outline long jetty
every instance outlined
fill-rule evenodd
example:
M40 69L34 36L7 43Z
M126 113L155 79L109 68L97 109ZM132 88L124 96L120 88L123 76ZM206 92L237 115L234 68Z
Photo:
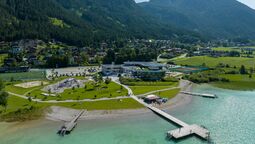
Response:
M197 125L190 125L180 120L161 110L146 103L142 100L135 96L132 91L129 87L120 83L115 79L114 82L121 85L127 89L128 91L128 95L133 99L140 103L155 113L174 123L180 126L181 128L174 130L169 131L167 132L167 136L173 138L178 139L176 140L189 136L194 135L194 134L205 140L209 140L210 136L210 133L205 127Z
M63 136L67 134L70 134L72 130L76 127L77 123L78 120L85 111L86 110L84 110L80 111L70 122L64 124L58 132L58 134Z
M135 96L131 96L132 98L140 103L157 114L174 123L180 126L181 128L174 130L169 131L167 132L167 136L171 138L180 139L194 134L205 140L208 140L210 136L210 132L204 127L197 125L190 125L180 120L161 110L146 103L141 100Z
M196 93L184 91L181 91L181 93L194 96L197 96L209 98L217 98L217 95L213 94L200 93Z

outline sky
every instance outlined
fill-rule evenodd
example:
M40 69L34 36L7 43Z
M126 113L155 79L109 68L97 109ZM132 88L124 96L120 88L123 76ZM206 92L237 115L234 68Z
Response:
M255 0L237 0L249 6L254 9L255 9Z
M237 0L245 4L254 9L255 9L255 0ZM141 2L148 1L150 0L134 0L137 2Z

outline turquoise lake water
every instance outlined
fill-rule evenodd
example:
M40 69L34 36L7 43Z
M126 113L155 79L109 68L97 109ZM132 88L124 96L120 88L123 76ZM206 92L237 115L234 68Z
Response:
M60 137L54 133L60 127L61 123L47 121L25 128L19 127L21 128L13 130L6 124L0 124L0 144L176 144L202 144L207 143L195 137L190 137L178 142L166 139L166 132L175 129L177 127L155 115L153 113L140 116L132 116L127 118L123 118L110 120L102 120L84 121L79 123L77 128L68 136L64 137ZM191 103L187 105L168 112L173 115L190 124L198 124L206 126L210 130L211 134L212 142L218 144L255 144L255 91L238 91L226 90L212 87L208 85L202 85L196 87L193 91L207 93L214 93L218 95L219 99L210 99L198 97L194 97Z

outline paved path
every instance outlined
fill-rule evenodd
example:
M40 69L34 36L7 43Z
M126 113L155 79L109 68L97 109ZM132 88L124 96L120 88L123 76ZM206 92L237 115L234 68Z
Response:
M33 99L31 100L35 102L46 103L69 103L84 102L93 102L100 101L113 100L126 99L131 97L125 96L119 96L121 97L108 98L92 99L75 100L66 100L62 101L52 100L44 101L40 99ZM24 95L16 94L11 92L7 92L11 95L19 97L24 99L28 99L28 97Z
M33 99L31 100L35 102L46 103L68 103L85 102L94 102L98 101L115 100L131 98L130 96L131 96L134 95L132 90L127 86L120 83L118 77L111 77L112 81L119 85L123 86L124 88L128 90L128 94L129 96L121 96L112 98L108 98L92 99L75 100L65 100L61 101L53 100L44 101L40 99ZM171 88L170 88L159 90L149 92L144 94L138 95L138 97L141 96L143 96L151 94L158 92L167 91L167 90L171 90L176 89L181 87L173 87ZM30 91L23 94L23 95L10 92L7 92L11 95L22 98L23 99L28 99L28 97L26 96Z

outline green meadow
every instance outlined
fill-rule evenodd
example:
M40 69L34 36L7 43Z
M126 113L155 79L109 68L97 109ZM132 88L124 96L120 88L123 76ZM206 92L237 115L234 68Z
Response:
M214 86L226 89L241 90L254 90L255 88L255 75L253 75L251 79L249 76L250 75L233 74L223 74L225 75L220 75L220 77L222 77L226 78L230 80L230 82L220 82L212 83L213 86L214 84Z
M184 58L176 60L174 62L179 65L197 66L202 66L204 64L208 67L216 67L219 63L226 64L224 65L228 64L231 67L237 66L235 67L241 67L241 65L245 65L247 68L255 66L255 58L251 58L237 57L217 57L217 58L205 56L196 56L194 57Z

